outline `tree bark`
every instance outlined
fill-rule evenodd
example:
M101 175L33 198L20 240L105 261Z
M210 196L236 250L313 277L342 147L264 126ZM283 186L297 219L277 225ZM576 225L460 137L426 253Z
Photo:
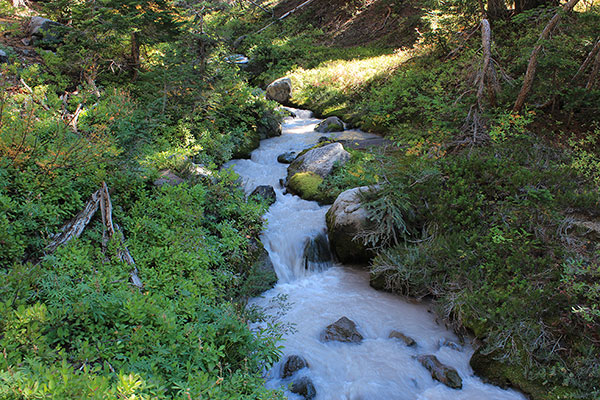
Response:
M598 75L600 70L600 51L596 56L593 68L588 80L586 87L587 90L591 90L597 82Z
M496 106L496 95L500 90L496 72L493 65L491 50L491 29L489 21L487 19L483 19L481 24L482 28L483 65L478 77L478 86L477 99L480 109L482 108L482 102L484 90L487 86L490 102L492 106Z
M570 12L579 1L580 0L568 0L570 1L563 6L562 10L555 14L548 24L546 26L539 37L538 41L531 54L522 87L518 95L515 103L513 107L513 112L517 113L521 111L525 103L527 97L531 89L535 76L537 65L538 57L543 47L543 42L548 39L550 35L557 25L562 17L562 12Z

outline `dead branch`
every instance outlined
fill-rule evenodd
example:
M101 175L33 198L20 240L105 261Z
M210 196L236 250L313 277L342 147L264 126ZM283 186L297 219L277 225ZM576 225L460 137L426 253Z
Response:
M53 236L52 241L45 249L46 254L52 254L58 247L67 243L72 239L80 236L98 209L100 203L101 191L99 190L92 194L82 211L79 212L73 219L63 226L59 232Z
M553 16L542 32L531 54L522 87L513 106L513 112L517 113L521 111L525 103L527 97L532 87L535 76L537 65L538 57L543 47L543 42L548 39L553 30L555 29L562 17L563 13L570 12L580 0L569 0L562 8L562 9Z
M115 234L114 226L112 220L112 206L109 193L108 188L104 181L102 187L100 190L101 194L100 207L102 216L103 228L103 238L102 243L103 249L106 249L108 243L110 239Z
M314 1L315 0L307 0L301 4L284 14L282 16L266 25L266 26L254 33L258 34L262 32L274 24L283 20L291 15L300 9L308 5Z
M490 102L494 107L496 104L496 94L500 92L500 86L497 79L497 74L495 70L491 55L491 30L489 22L486 18L481 21L482 33L483 61L483 66L477 77L478 84L477 99L478 104L481 110L482 108L482 101L485 87L487 87Z
M583 74L588 67L590 63L594 60L595 56L600 52L600 39L598 39L586 58L574 76L572 77L571 82L573 82L582 74Z
M598 74L600 70L600 50L596 56L593 68L591 73L590 74L586 87L587 90L591 90L597 81Z
M258 8L266 13L271 15L272 16L273 16L273 12L272 10L270 11L265 8L259 4L251 0L245 0L247 1L254 6Z
M479 29L480 25L477 25L467 36L460 45L453 50L447 54L446 59L447 60L451 58L462 51L469 41L473 35L479 31Z

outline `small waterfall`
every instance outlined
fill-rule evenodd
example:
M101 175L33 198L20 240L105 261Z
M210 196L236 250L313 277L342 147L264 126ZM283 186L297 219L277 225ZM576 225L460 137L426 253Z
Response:
M286 118L282 136L262 141L260 148L254 151L250 160L236 160L228 163L242 178L248 194L258 185L272 185L276 192L277 200L265 215L268 225L261 239L273 262L278 278L277 286L250 302L252 306L259 306L284 326L294 326L284 334L284 357L267 375L267 386L271 388L286 387L302 378L310 379L316 390L315 400L524 400L521 394L486 384L474 375L468 363L474 349L468 344L457 346L460 341L454 334L438 324L426 304L413 304L391 294L377 291L369 287L368 271L336 264L332 259L325 231L325 215L328 208L286 193L278 181L287 175L287 165L276 162L278 154L292 151L299 152L317 143L322 134L315 132L313 127L320 121L313 118L310 111L288 109L293 117ZM462 390L452 389L432 379L431 375L415 358L420 355L433 355L441 362L456 369L462 380ZM319 337L324 328L344 316L354 321L364 340L359 344L320 341ZM292 355L301 356L309 366L296 371L291 377L281 378L286 358ZM329 136L341 139L369 138L376 136L358 131L346 131ZM417 345L407 346L405 342L389 337L393 330L415 339ZM306 398L288 391L289 399Z

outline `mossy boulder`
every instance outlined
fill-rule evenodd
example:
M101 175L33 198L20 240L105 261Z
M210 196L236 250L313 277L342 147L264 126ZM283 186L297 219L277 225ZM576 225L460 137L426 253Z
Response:
M340 143L331 143L319 147L315 147L305 153L301 153L288 168L288 180L295 174L301 172L311 172L323 178L331 174L335 165L343 164L350 159L350 155Z
M282 122L283 120L282 113L276 110L268 110L263 113L261 118L257 124L257 132L261 140L274 137L281 136L282 132Z
M251 156L251 152L258 148L260 144L260 137L258 132L249 132L243 139L240 143L235 146L233 153L233 159L249 159Z
M320 198L320 192L319 187L323 181L322 177L312 172L300 172L293 175L289 180L287 185L288 191L301 197L306 200L318 201Z
M345 125L343 121L337 117L333 116L326 119L315 126L315 131L323 133L336 132L340 132L345 130Z

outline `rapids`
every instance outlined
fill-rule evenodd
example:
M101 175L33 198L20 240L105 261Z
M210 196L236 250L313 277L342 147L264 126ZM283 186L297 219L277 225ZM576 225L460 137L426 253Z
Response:
M245 191L249 194L257 185L270 185L275 188L277 200L265 215L268 225L261 239L272 261L279 280L276 286L250 302L250 306L262 308L273 320L292 328L285 331L282 361L267 372L267 388L287 387L293 379L305 375L313 382L317 392L316 400L521 400L526 398L516 391L503 389L484 383L474 375L468 363L474 350L468 342L456 348L441 345L444 341L461 342L454 334L438 323L426 304L415 304L406 299L372 289L369 285L368 272L355 267L333 264L325 270L313 271L305 269L303 253L306 240L326 230L325 215L330 206L322 206L285 193L279 182L287 173L287 165L278 163L277 155L290 151L299 152L315 144L323 134L314 131L314 127L320 120L313 118L309 111L293 110L296 118L285 118L282 136L264 140L249 160L235 160L228 163L242 179ZM456 368L463 381L463 388L459 390L452 389L432 379L431 375L414 357L421 354L434 354L443 364ZM322 343L318 335L328 325L338 320L343 315L355 322L364 339L360 345L336 342ZM309 367L299 371L291 378L280 380L282 365L288 355L300 355L307 360ZM325 135L341 139L368 139L376 135L352 130ZM418 346L408 347L402 342L387 337L392 330L400 331L416 340ZM302 397L286 391L289 399L302 399Z

